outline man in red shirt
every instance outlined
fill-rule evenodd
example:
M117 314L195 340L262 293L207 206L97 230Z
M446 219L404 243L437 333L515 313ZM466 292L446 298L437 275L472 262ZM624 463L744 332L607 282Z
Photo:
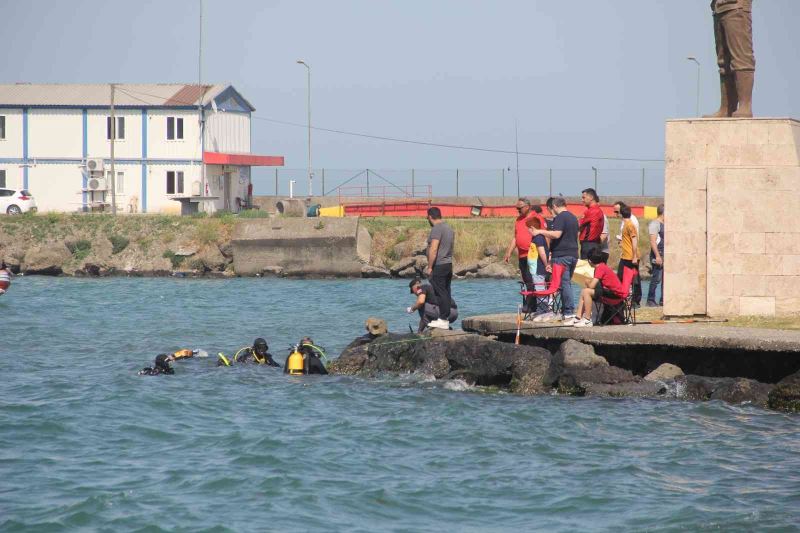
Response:
M579 225L579 240L581 245L580 256L581 259L588 259L592 250L602 248L601 236L604 228L604 215L599 206L599 198L595 190L590 187L582 191L582 200L587 209L584 213Z
M532 240L532 236L527 226L527 222L532 218L536 218L536 213L532 212L530 200L526 198L519 198L516 205L516 208L519 214L515 222L514 236L507 249L503 260L508 263L515 248L517 252L522 280L525 284L528 291L535 290L532 276L529 269L528 260L528 255ZM526 303L522 311L526 313L534 311L536 304L535 297L530 296L526 299Z
M575 319L570 323L565 322L564 325L571 325L575 327L593 327L593 322L591 318L593 301L600 301L602 297L611 298L624 298L622 282L605 262L601 249L596 249L590 255L588 259L591 266L595 268L593 279L586 281L586 287L582 289Z

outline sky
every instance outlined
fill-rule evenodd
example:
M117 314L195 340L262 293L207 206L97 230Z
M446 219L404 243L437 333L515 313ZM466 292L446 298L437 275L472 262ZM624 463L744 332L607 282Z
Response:
M701 64L701 114L715 111L720 101L709 0L485 0L321 1L205 0L203 11L203 82L230 82L255 106L252 153L285 156L287 169L304 169L307 163L307 130L273 121L306 124L306 69L295 61L303 58L312 68L312 124L317 127L434 143L515 151L515 137L521 152L656 160L664 158L664 120L696 116L697 66L685 58L695 55ZM118 83L197 82L200 0L0 0L7 52L0 66L1 83ZM317 131L312 132L314 168L326 168L329 185L368 167L391 181L408 181L408 169L461 169L462 189L500 186L499 168L514 176L518 167L514 154L448 149ZM757 68L754 110L757 116L800 117L800 70L796 68L800 37L791 29L800 27L799 0L755 0L753 16ZM527 169L554 169L555 179L586 180L596 166L601 177L634 188L644 167L650 190L659 190L664 164L657 161L617 161L520 155L522 174L542 186L545 171ZM454 186L453 171L420 172L417 183L427 180L444 189ZM253 172L262 188L274 187L271 168ZM489 174L471 169L494 169Z

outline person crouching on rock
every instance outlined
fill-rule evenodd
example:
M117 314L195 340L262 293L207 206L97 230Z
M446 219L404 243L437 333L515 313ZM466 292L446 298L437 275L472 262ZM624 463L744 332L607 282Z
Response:
M420 318L418 332L421 333L428 327L429 323L439 318L439 308L436 294L433 288L430 284L423 283L419 278L415 278L409 284L410 293L416 297L416 302L405 310L409 315L418 311ZM456 302L451 298L450 313L448 318L450 325L458 319L458 310Z
M327 375L328 372L320 357L326 357L324 350L320 347L314 344L313 340L309 337L304 337L292 350L286 361L284 368L284 373L292 375L307 375L314 374Z
M166 354L158 354L155 359L153 367L147 367L138 372L139 375L155 376L156 375L166 374L173 375L175 372L170 363L174 360L173 356Z
M591 251L588 258L590 264L594 269L594 277L586 282L586 287L582 289L575 319L570 322L565 321L564 326L585 327L594 326L591 317L592 313L593 301L599 302L604 298L618 299L625 297L621 281L605 262L601 248L596 248Z

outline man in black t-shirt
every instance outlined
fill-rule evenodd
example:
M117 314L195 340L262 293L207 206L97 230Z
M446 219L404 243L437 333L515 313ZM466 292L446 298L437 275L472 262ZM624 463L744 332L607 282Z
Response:
M553 201L553 211L556 215L553 220L552 230L542 230L531 228L531 232L534 237L541 235L550 239L551 265L560 264L564 266L560 289L564 320L571 320L575 318L575 304L571 281L578 259L578 242L579 223L577 217L568 211L564 197L555 197Z

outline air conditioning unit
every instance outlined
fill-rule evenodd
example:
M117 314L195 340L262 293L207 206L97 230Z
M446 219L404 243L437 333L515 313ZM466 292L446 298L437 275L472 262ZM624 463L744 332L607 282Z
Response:
M105 178L92 177L87 180L87 190L92 191L102 191L107 190L107 182Z
M86 165L86 169L92 172L97 171L104 171L104 162L102 158L91 158L87 160Z

